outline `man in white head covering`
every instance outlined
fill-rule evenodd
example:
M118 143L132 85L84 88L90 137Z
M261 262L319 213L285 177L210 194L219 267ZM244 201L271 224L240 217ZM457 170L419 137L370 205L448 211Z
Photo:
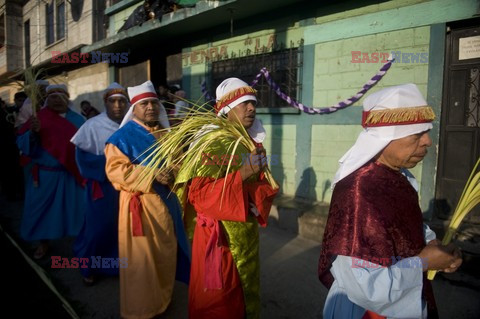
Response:
M427 318L435 318L437 314L431 284L426 278L426 271L431 269L454 272L462 262L458 249L454 245L442 246L435 235L422 221L422 212L419 206L417 192L406 176L402 171L416 166L424 157L431 142L429 134L435 114L414 84L405 84L384 89L368 96L364 101L362 123L364 128L353 147L340 159L340 166L335 177L329 215L324 235L319 265L319 278L329 290L324 310L324 318Z
M105 169L106 158L104 152L106 141L118 128L128 108L128 96L126 90L119 84L114 82L104 90L103 95L105 106L105 111L96 116L89 119L77 132L70 141L76 146L76 160L81 174L87 181L85 220L82 228L74 243L74 250L76 257L89 259L93 256L100 256L104 258L118 258L118 205L119 195L106 176ZM90 267L93 261L89 260L87 267L81 269L84 282L87 286L93 284L96 276L101 275L118 275L118 268L108 268Z
M46 255L48 247L48 240L77 235L83 223L84 217L84 180L79 171L75 161L75 147L69 141L84 122L83 117L68 107L69 95L66 85L59 85L49 85L46 90L45 106L18 130L17 144L22 154L30 159L30 169L27 173L26 179L24 213L21 228L21 234L24 239L33 241L37 240L41 242L34 255L37 260Z
M108 140L105 148L106 164L106 175L116 189L120 191L119 214L119 257L128 261L128 267L120 269L121 318L152 318L164 312L170 303L176 275L179 280L188 281L189 273L189 248L182 221L181 207L175 194L169 190L174 178L171 171L159 173L157 177L140 179L142 167L152 150L153 144L157 142L156 136L163 134L160 129L168 128L168 118L161 116L161 105L151 82L148 81L140 85L128 88L131 106L120 127Z
M129 87L128 90L129 95L135 97L131 101L131 105L128 111L120 125L122 127L135 118L147 126L153 128L160 125L159 128L168 129L170 126L167 113L164 106L160 103L152 82L151 81L147 81L139 86L133 87ZM146 107L149 101L156 108L147 111ZM135 111L135 105L138 104L139 106Z
M185 209L186 214L193 210L196 214L196 222L193 241L191 277L189 291L189 318L258 318L260 313L259 246L258 224L265 228L273 200L279 190L271 188L262 171L266 165L265 151L261 143L265 137L265 130L256 117L256 91L245 82L237 78L230 78L223 81L216 90L217 102L215 109L218 116L224 116L230 121L239 122L248 132L257 147L251 154L243 145L239 144L234 155L220 139L205 150L206 161L196 167L195 171L186 182L177 177L177 181L188 183L188 199ZM215 127L210 130L206 129L204 134L215 134ZM231 157L232 165L227 175L227 163ZM255 156L253 161L250 155ZM183 175L180 169L179 176Z

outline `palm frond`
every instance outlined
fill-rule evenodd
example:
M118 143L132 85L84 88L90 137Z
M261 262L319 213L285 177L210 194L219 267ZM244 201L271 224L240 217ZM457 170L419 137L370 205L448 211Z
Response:
M182 174L190 179L195 177L195 173L202 164L202 155L215 144L220 143L226 149L228 154L234 154L240 144L250 152L255 149L255 145L249 136L245 128L238 122L229 120L218 116L214 113L204 104L202 105L194 105L184 119L179 125L172 127L170 131L162 130L165 132L149 150L150 154L142 161L141 165L143 166L141 176L137 182L140 184L146 180L153 180L158 175L160 171L171 171L173 167L181 167ZM267 167L264 172L266 178L272 187L276 189L279 187L273 177L269 168ZM218 172L217 176L212 176L216 180L222 177L221 174L228 174L232 168L233 155L228 159L226 172ZM174 189L183 182L177 180ZM193 105L194 103L188 102Z
M442 244L445 245L449 244L456 233L461 223L468 214L472 211L474 207L480 204L480 171L478 171L480 164L480 157L476 163L468 179L461 196L459 201L454 212L446 233L442 241ZM438 271L433 270L429 270L426 277L430 280L433 280L437 272Z

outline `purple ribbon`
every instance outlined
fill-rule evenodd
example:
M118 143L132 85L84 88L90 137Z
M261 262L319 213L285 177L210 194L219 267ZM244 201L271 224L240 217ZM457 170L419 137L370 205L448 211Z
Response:
M284 100L290 105L308 114L329 114L345 108L351 105L357 101L368 91L380 81L390 68L395 58L390 56L389 59L371 79L366 82L363 86L356 94L349 98L339 102L333 106L320 108L309 107L299 102L282 92L279 86L272 79L267 69L263 67L254 79L250 86L253 87L257 84L263 74L267 82L279 97ZM202 92L207 99L208 100L215 100L208 92L206 88L206 80L202 84Z

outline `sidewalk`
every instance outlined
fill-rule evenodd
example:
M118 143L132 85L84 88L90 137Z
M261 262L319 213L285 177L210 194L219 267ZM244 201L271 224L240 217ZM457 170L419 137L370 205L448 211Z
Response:
M315 240L305 238L292 231L295 227L285 230L285 224L289 220L298 226L297 231L302 227L303 220L295 220L294 207L290 207L291 211L287 213L277 205L272 211L269 227L260 230L261 285L262 319L293 318L322 318L322 311L327 291L318 281L317 272L321 235ZM91 287L83 286L79 269L52 269L50 255L37 263L47 271L51 280L59 292L69 303L80 318L119 318L119 282L117 277L104 278ZM438 274L433 284L441 318L473 319L480 316L480 279L477 264L467 260L458 273L448 275ZM57 318L64 318L65 312L58 316L54 311L62 308L58 298L48 298L40 302L44 307L27 302L48 296L48 289L41 285L34 285L25 262L23 258L14 257L16 251L2 249L9 263L4 263L3 274L12 279L11 284L18 288L13 290L4 286L10 294L7 305L21 304L25 306L20 309L26 311L33 309L34 316L48 315ZM8 203L0 197L0 223L6 232L12 236L30 257L33 252L33 246L17 238L22 212L22 202ZM165 314L160 317L180 319L187 318L187 306L188 286L177 282L175 288L172 303ZM73 257L71 250L73 239L52 241L51 254L68 258ZM0 310L1 315L7 310Z

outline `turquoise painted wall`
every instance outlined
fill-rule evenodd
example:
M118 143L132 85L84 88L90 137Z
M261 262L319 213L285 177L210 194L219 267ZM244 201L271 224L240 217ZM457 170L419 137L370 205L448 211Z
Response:
M372 53L383 53L387 55L393 52L397 52L399 62L394 64L385 76L367 95L388 86L406 83L415 83L426 97L427 92L428 70L428 60L430 27L426 26L357 37L315 44L313 99L315 106L324 106L333 105L342 100L353 95L368 79L374 75L383 64L380 60L376 63L366 63L367 57L363 57L356 55L354 60L364 60L365 63L352 63L352 52L359 52L368 54L368 60L373 60ZM356 137L361 130L360 121L360 115L355 120L357 125L323 125L313 124L311 143L311 165L316 176L312 179L311 187L314 187L317 198L329 202L331 194L331 189L326 187L331 181L338 167L338 159L355 143ZM420 57L416 63L411 63L411 54L423 54L424 62L420 64ZM421 183L421 164L412 171ZM357 104L354 108L361 108L363 97Z
M264 23L265 28L236 37L217 35L205 40L197 39L198 45L183 49L183 55L191 61L184 64L184 81L188 81L193 99L201 97L200 85L204 79L208 79L209 62L196 60L206 50L227 46L228 53L244 50L245 54L255 54L247 51L250 39L257 39L262 43L267 43L270 36L275 35L279 41L295 46L300 40L303 44L303 67L301 71L302 87L299 100L306 105L320 107L329 106L354 94L381 67L382 63L352 63L352 50L364 53L388 53L395 51L405 53L423 54L428 60L394 64L386 76L370 93L387 86L411 82L417 84L440 118L441 104L445 32L445 23L474 17L479 10L477 0L452 1L444 0L401 0L360 7L347 3L325 7L319 6L316 19ZM329 186L337 167L337 161L354 142L361 129L360 124L362 99L353 106L330 115L284 114L258 114L266 126L269 137L265 144L268 152L280 155L280 165L271 169L279 180L284 193L326 202L330 201L331 191ZM423 209L427 209L429 200L434 196L437 157L439 120L435 120L432 132L433 146L423 165L418 166L412 170L421 183L421 201ZM192 51L195 56L195 63L191 63ZM210 88L210 94L214 93L214 88ZM400 56L401 61L408 57Z

